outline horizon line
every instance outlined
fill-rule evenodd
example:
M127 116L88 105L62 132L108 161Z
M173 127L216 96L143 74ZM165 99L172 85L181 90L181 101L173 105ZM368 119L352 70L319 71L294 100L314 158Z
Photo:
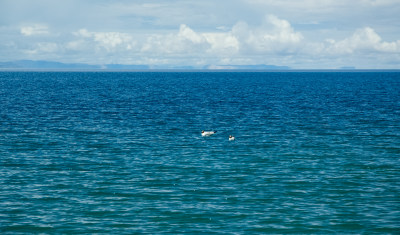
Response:
M114 69L110 68L102 69L89 69L81 68L83 69L75 68L0 68L0 72L400 72L400 69L356 69L358 68L350 69L343 69L339 68L335 69L294 69L290 68L286 69L234 69L223 69L191 68L187 69L173 68L162 68L134 69Z

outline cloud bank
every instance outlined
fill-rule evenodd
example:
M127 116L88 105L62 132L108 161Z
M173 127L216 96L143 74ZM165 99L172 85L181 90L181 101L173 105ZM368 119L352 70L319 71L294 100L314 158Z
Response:
M205 66L259 64L272 64L297 68L339 68L345 66L355 66L359 68L400 68L400 54L399 15L386 15L400 8L394 0L358 0L351 2L339 0L322 2L312 0L294 1L262 1L256 0L242 1L238 0L213 3L209 1L198 2L185 3L175 0L169 4L159 1L138 1L134 3L119 1L112 3L105 1L95 5L88 1L71 1L62 5L67 12L80 5L85 11L86 16L77 16L78 23L73 18L67 26L60 23L53 12L43 12L47 18L55 19L53 23L44 17L17 18L4 12L4 8L20 7L7 0L0 5L4 14L0 19L0 31L4 36L0 40L0 61L21 59L50 60L72 63L108 64L112 63L133 64L196 66ZM347 19L351 13L362 20L373 10L382 18L372 21L365 20L361 24ZM265 14L265 10L274 11L279 8L287 9L276 14ZM363 11L350 13L355 6L362 7ZM231 11L232 15L218 9L224 7ZM342 18L337 15L339 11L344 12ZM93 22L89 17L93 17L98 22ZM105 18L99 17L99 13L103 14ZM49 3L42 0L38 3ZM239 17L234 15L240 11ZM56 7L54 2L51 6Z
M21 34L25 36L42 35L47 34L49 33L48 28L47 26L38 24L34 24L29 26L24 26L20 28L20 30Z

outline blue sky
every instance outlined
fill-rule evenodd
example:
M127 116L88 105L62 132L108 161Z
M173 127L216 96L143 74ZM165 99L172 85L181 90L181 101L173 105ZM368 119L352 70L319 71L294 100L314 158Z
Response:
M185 0L52 0L0 0L0 61L8 61L25 59L34 60L49 60L69 63L110 64L110 63L160 65L194 66L216 68L225 65L243 65L266 64L284 66L299 69L331 69L352 66L362 69L400 69L400 0L244 0L205 0L197 1Z

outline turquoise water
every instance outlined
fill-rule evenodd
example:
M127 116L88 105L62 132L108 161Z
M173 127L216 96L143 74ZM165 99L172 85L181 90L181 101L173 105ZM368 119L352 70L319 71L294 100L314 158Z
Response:
M180 234L185 233L255 234L264 233L400 233L400 72L390 72L169 72L0 72L0 233L109 233L118 234L147 233L153 234L166 233ZM201 130L217 130L216 134L210 137L201 137ZM235 135L236 141L228 141L228 135Z

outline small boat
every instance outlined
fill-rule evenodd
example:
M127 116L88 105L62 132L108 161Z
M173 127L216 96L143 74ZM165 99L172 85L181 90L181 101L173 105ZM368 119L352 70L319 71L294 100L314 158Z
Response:
M206 131L202 130L201 134L203 137L206 136L210 136L216 133L218 131Z
M235 140L235 137L231 135L229 135L229 141L231 141Z

